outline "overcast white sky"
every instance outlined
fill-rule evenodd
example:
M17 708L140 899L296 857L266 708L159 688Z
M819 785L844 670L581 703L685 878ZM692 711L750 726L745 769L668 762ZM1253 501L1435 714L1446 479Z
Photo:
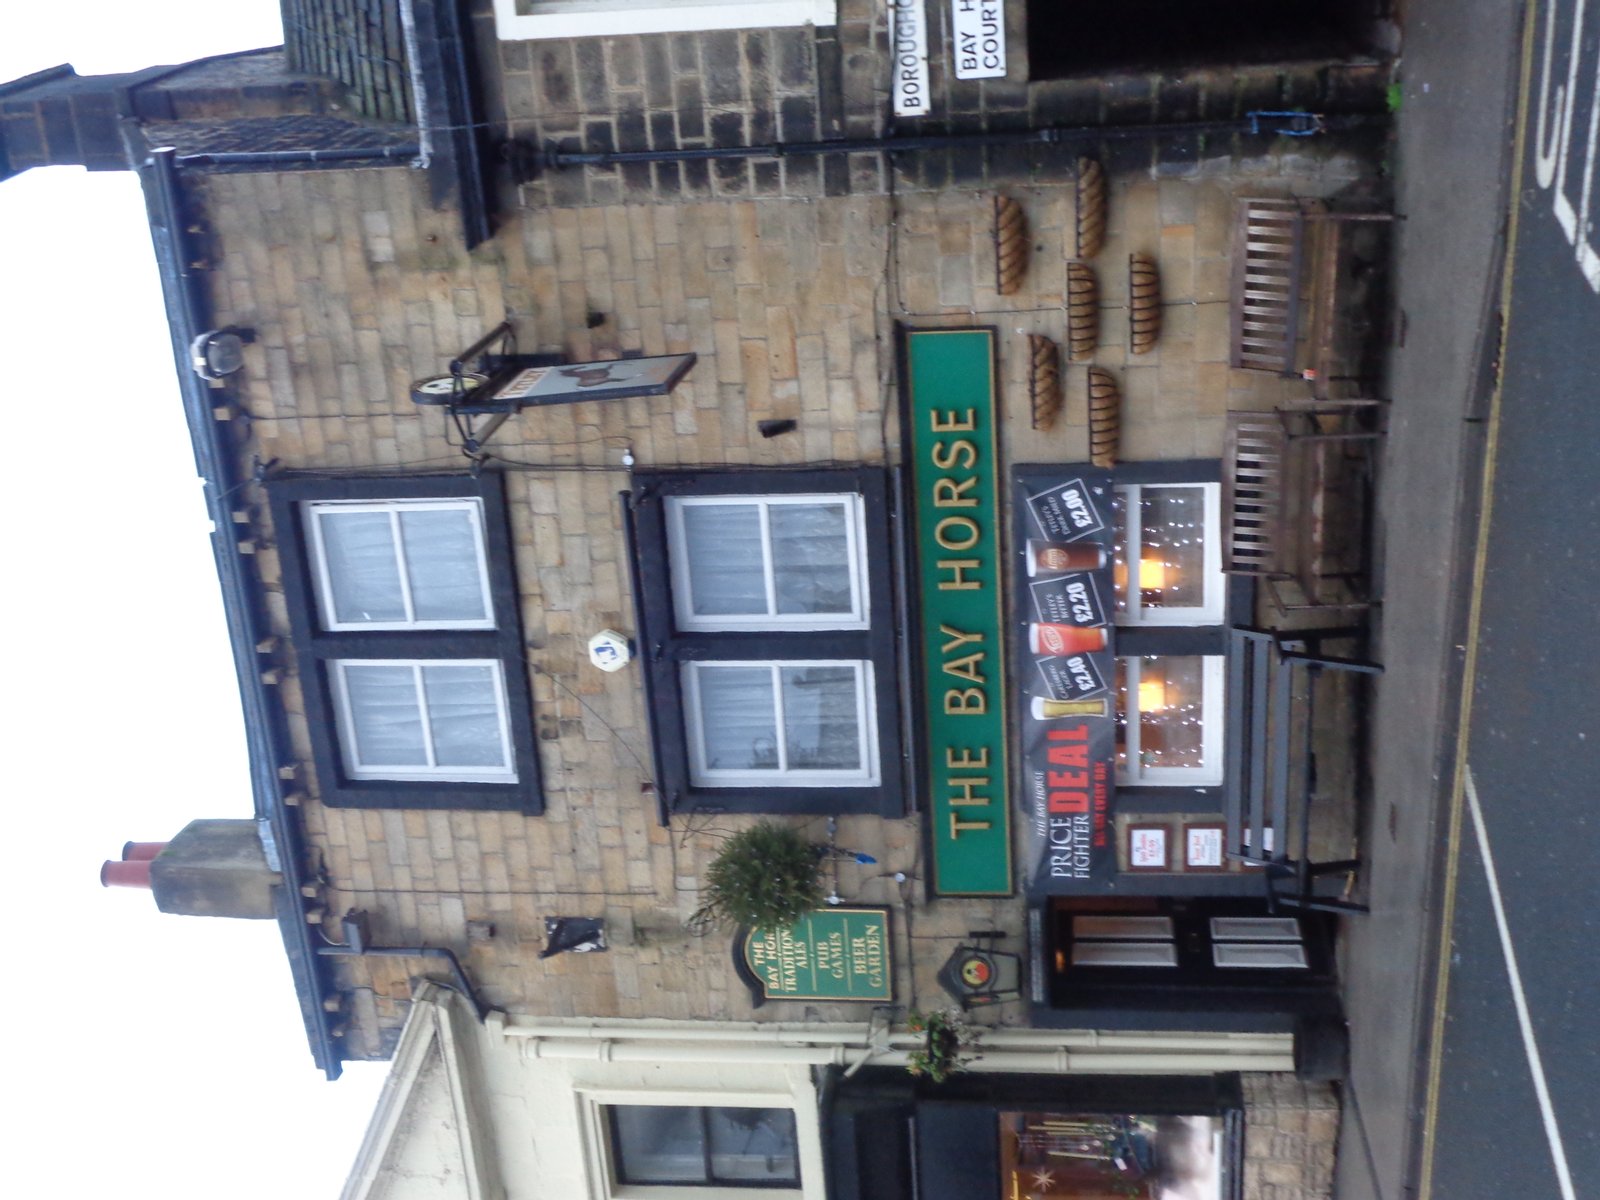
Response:
M336 1196L370 1112L384 1068L357 1066L331 1084L312 1065L276 923L163 916L146 892L100 889L97 867L127 840L164 840L193 818L251 815L237 688L231 672L202 496L182 416L143 207L132 175L52 168L0 183L0 357L8 371L12 419L0 472L0 551L8 564L0 609L8 650L0 699L9 778L2 902L10 914L11 978L3 1003L12 1037L6 1073L16 1108L7 1120L7 1193L21 1196L228 1197ZM127 70L282 41L274 0L147 0L79 0L71 6L0 4L0 82L67 61L82 74Z

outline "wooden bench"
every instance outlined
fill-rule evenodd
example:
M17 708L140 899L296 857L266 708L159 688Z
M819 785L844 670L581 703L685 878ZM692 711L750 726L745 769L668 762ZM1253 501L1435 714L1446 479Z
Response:
M1226 754L1226 777L1231 781L1224 808L1225 853L1231 858L1261 869L1269 904L1337 912L1367 912L1365 905L1317 893L1317 882L1322 876L1356 870L1359 859L1313 861L1310 849L1311 808L1316 788L1315 758L1311 742L1316 677L1326 669L1378 676L1383 668L1376 663L1322 654L1322 641L1360 632L1349 628L1284 632L1237 626L1229 631ZM1294 703L1296 673L1307 679L1302 702Z
M1369 450L1382 435L1380 429L1360 424L1362 414L1381 416L1382 401L1367 398L1332 401L1311 401L1266 412L1230 412L1226 418L1222 475L1223 571L1263 579L1274 602L1283 610L1368 607L1370 600L1363 588L1364 565L1353 549L1336 546L1328 531L1342 520L1348 541L1360 542L1364 536L1365 496L1347 494L1371 466ZM1349 457L1352 448L1364 452L1361 462ZM1297 595L1279 585L1290 581L1296 585Z
M1243 198L1238 201L1233 234L1230 318L1230 365L1237 368L1311 380L1316 395L1323 395L1335 368L1336 309L1340 258L1340 225L1351 222L1391 221L1394 214L1330 212L1320 202L1288 198Z

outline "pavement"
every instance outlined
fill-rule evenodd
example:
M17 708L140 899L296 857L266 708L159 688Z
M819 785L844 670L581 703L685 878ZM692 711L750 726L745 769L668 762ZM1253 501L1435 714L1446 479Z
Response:
M1415 1194L1439 946L1443 852L1457 760L1470 579L1477 531L1504 249L1514 123L1521 65L1522 9L1503 0L1405 0L1402 6L1401 106L1395 143L1396 211L1408 218L1396 230L1394 281L1396 322L1385 383L1392 403L1378 493L1377 560L1384 604L1375 619L1374 654L1385 666L1372 719L1362 845L1370 917L1346 921L1340 968L1351 1031L1351 1057L1335 1184L1336 1200L1406 1200Z

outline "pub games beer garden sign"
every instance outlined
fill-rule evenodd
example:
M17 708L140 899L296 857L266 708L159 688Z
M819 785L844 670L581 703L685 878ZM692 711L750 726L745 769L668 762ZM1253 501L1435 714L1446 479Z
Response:
M1013 892L1006 760L1005 641L1003 637L995 417L995 331L991 329L901 330L907 455L910 460L920 639L916 652L922 679L921 773L929 789L928 812L935 895L1006 896Z

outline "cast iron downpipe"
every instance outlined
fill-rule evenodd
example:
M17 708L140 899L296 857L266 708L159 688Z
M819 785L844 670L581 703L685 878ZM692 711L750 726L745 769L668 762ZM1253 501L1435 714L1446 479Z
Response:
M455 987L471 1005L479 1022L484 1022L489 1011L480 998L455 953L448 948L430 947L388 947L372 946L357 948L341 946L323 946L316 948L319 955L331 957L414 957L440 959L446 961Z
M317 946L317 955L331 957L412 957L442 960L447 964L455 988L471 1005L479 1022L484 1022L488 1012L455 953L447 948L422 946L408 947L375 946L367 944L368 928L368 915L362 911L352 911L343 918L342 927L345 939L344 944Z
M884 136L801 142L774 142L743 146L624 151L568 151L551 144L538 159L551 168L588 165L605 166L625 164L862 153L895 153L977 146L1032 144L1067 144L1226 133L1275 134L1298 137L1377 126L1387 122L1387 116L1373 113L1342 114L1329 116L1311 113L1253 112L1241 118L1215 121L1109 126L1082 126L903 136Z
M305 149L262 151L208 152L176 156L176 166L181 169L201 167L255 166L276 167L358 165L365 163L387 163L399 160L413 164L420 161L420 147L415 143L403 143L387 146L353 147L329 149Z

